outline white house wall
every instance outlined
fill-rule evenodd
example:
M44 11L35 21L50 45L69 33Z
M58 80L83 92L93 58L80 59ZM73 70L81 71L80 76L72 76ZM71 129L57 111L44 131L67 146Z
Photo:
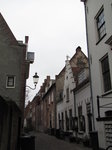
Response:
M91 65L92 84L93 95L94 107L94 111L95 119L98 117L97 110L96 104L97 106L96 99L97 95L101 95L104 94L103 89L101 71L101 67L99 61L100 59L108 53L109 61L111 76L111 83L112 81L112 51L110 46L106 44L105 43L112 33L111 26L112 28L112 18L111 20L112 14L112 0L104 1L106 0L98 0L100 1L95 0L93 1L88 1L87 4L87 8L86 6L87 12L87 22L88 28L89 46L89 51L91 63L90 65ZM106 26L106 34L107 34L96 46L97 40L96 28L95 21L95 17L102 6L104 6L104 14ZM95 129L97 130L97 125L95 120ZM110 96L112 96L111 94Z
M58 115L59 113L60 115L62 111L64 115L64 131L66 131L65 118L65 111L67 111L68 118L69 116L69 110L72 109L72 114L74 118L74 95L72 90L75 88L75 84L73 75L72 70L68 59L66 62L66 68L65 77L64 84L63 97L63 101L57 104L57 120L58 120ZM66 89L69 88L69 102L66 102ZM57 126L59 129L59 126L58 121L57 122Z
M109 38L112 34L112 0L88 0L84 3L86 4L86 8L87 26L88 43L89 53L90 62L91 74L92 83L93 101L93 105L94 111L93 111L95 127L94 130L98 130L99 140L100 147L104 148L105 139L103 138L104 136L103 130L101 130L103 127L100 123L96 121L97 116L98 118L97 103L97 95L101 96L101 95L105 94L103 88L103 82L101 72L101 68L100 59L104 57L107 53L108 54L110 70L111 82L111 86L112 84L112 53L111 46L105 43ZM104 9L104 15L106 30L106 34L102 40L97 43L98 41L97 28L96 24L96 20L95 17L103 5ZM101 102L100 103L104 104L108 101L109 102L110 100L110 103L112 99L103 99L99 101ZM101 113L101 116L104 116L105 109L102 109L100 113ZM108 94L107 96L112 97L112 94ZM111 92L110 90L109 92Z
M76 115L78 118L78 107L81 106L82 106L82 113L85 118L85 128L86 126L85 130L86 129L85 131L87 135L89 132L88 127L87 112L86 104L89 103L91 103L90 98L90 85L88 82L84 87L77 91L75 95L76 105Z

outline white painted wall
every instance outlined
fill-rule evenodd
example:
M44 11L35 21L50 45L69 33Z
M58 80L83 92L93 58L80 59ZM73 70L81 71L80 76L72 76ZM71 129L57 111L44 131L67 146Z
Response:
M111 77L111 84L112 82L112 51L111 49L112 47L104 43L109 39L109 38L112 34L112 0L88 0L86 1L87 27L88 39L89 55L90 53L89 57L91 61L90 65L91 69L92 84L93 98L94 116L95 126L95 130L98 130L98 132L100 143L100 147L104 148L105 146L105 139L103 135L103 129L102 131L103 126L102 126L96 121L97 115L98 117L97 110L97 105L96 96L99 95L105 94L103 90L103 86L101 72L100 59L106 54L108 54L109 60L110 69ZM95 18L98 12L103 5L104 9L104 13L106 29L106 35L97 45L96 43L98 42L96 25ZM101 116L104 116L104 113L105 109L102 109L101 114ZM107 101L109 102L108 98L100 102L104 103ZM112 94L107 95L111 98ZM110 100L111 101L112 101L112 99Z
M75 95L76 103L76 115L78 118L78 107L81 106L82 106L82 113L85 118L85 125L86 129L85 133L88 135L89 134L89 130L87 117L87 113L86 104L90 102L91 104L90 97L90 86L89 81L88 83L77 91Z
M72 114L74 118L74 98L73 91L71 91L75 88L75 84L72 70L70 65L69 60L66 60L66 66L65 77L64 84L63 97L63 101L57 104L57 128L59 128L58 123L58 116L59 112L61 114L62 111L64 115L64 131L66 131L65 124L65 112L66 110L69 118L69 110L72 109ZM69 102L66 102L66 90L69 86Z

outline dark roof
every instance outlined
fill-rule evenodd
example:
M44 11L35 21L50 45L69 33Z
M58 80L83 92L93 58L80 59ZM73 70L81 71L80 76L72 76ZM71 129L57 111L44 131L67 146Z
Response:
M11 30L3 17L1 13L0 14L0 35L1 39L0 40L1 40L6 43L12 45L18 45L18 41L16 39Z

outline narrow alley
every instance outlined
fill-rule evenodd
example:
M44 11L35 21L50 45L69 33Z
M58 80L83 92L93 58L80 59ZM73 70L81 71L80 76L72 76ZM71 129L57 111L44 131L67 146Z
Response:
M35 136L35 150L92 150L91 148L85 147L84 148L83 144L70 143L69 141L65 140L58 139L54 136L48 135L49 134L40 133L36 133Z

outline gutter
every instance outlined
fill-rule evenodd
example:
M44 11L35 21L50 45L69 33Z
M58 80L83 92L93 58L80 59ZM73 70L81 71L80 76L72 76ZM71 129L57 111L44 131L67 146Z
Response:
M86 6L86 2L84 2L85 16L85 21L86 29L86 33L87 47L88 56L89 60L88 61L89 65L89 69L90 81L90 87L91 97L90 97L92 105L92 109L93 119L93 131L95 131L95 123L94 112L93 99L93 91L92 86L91 73L90 60L89 46L88 32L87 28L88 29L87 21L87 17Z

